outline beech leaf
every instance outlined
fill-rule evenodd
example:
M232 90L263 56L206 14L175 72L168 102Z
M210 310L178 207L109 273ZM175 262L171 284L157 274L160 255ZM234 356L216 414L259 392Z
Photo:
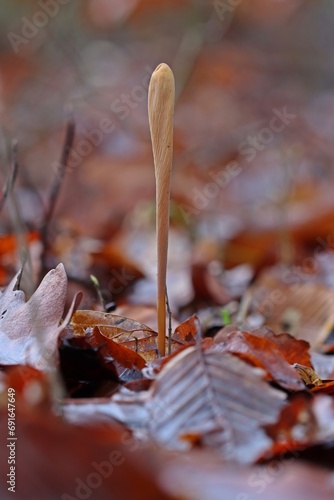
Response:
M75 335L85 335L92 332L95 327L98 327L100 333L107 338L111 339L117 343L121 343L134 351L142 353L149 351L155 351L157 347L156 342L157 333L148 326L144 324L123 316L98 311L84 310L79 310L74 314L71 322Z
M254 298L257 305L255 310L265 316L266 320L266 326L278 333L283 330L286 331L295 337L307 341L313 348L321 345L329 335L334 323L334 294L333 290L321 284L315 283L301 283L290 285L284 284L268 275L264 275L257 283L253 289ZM272 296L279 297L279 300L272 300L267 298Z
M304 390L304 385L296 371L286 360L279 346L275 343L267 338L257 336L247 332L235 331L228 334L225 342L218 343L219 349L226 352L233 353L244 360L249 362L254 365L264 369L273 380L283 387L290 390Z
M221 352L215 346L204 351L197 347L190 347L178 354L164 367L150 389L152 396L148 403L148 409L150 413L149 426L151 434L156 441L172 449L184 449L189 447L183 438L192 443L195 441L218 451L226 458L245 463L254 461L267 449L271 447L271 441L262 428L265 425L276 422L284 405L285 394L271 387L264 381L262 372L248 365L234 356Z

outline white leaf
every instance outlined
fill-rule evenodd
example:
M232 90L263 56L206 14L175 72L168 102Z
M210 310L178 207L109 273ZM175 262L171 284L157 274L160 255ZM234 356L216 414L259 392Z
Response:
M40 285L28 301L24 302L24 292L13 290L17 280L17 276L13 279L4 292L0 296L0 364L28 364L43 371L52 367L57 358L57 341L59 333L66 325L66 320L59 328L59 324L63 314L67 290L67 276L63 265L59 264L56 269L52 270L45 276ZM78 298L76 295L71 308L71 315L78 304Z
M263 379L263 372L250 366L236 357L227 353L222 353L213 348L204 351L197 347L190 347L173 358L162 370L150 389L153 398L147 403L150 414L149 427L151 435L160 443L172 449L189 449L189 441L184 440L184 436L194 436L205 446L215 449L226 458L245 463L251 463L260 457L272 444L263 427L276 422L284 405L285 394L271 387Z

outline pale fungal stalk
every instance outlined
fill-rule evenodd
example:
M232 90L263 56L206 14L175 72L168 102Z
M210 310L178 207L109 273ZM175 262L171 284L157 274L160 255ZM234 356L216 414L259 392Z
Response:
M173 123L175 92L174 76L169 66L163 63L158 66L153 73L150 82L148 94L148 111L155 171L156 187L156 221L157 243L157 309L158 331L158 346L161 356L165 356L166 322L166 284L167 262L169 219L170 188L173 153Z

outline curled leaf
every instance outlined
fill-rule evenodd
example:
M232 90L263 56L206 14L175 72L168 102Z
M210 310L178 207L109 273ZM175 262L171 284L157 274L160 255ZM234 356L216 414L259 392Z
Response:
M270 378L286 389L293 390L303 390L304 386L296 372L285 359L281 351L275 343L266 338L262 338L247 332L235 331L228 334L226 341L218 344L220 351L236 354L242 359L254 365L262 368L266 371Z

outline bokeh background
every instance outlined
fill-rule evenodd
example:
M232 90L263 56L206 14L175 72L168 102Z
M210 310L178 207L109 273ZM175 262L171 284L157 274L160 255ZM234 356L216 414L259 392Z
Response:
M171 235L170 268L175 274L195 263L200 267L215 262L210 268L214 275L222 269L248 262L256 270L277 260L298 261L317 238L327 235L332 230L334 210L333 183L334 79L333 32L334 6L332 0L159 0L38 0L3 0L0 16L1 32L0 47L1 181L4 186L10 170L11 141L17 138L19 170L13 193L1 214L0 230L4 236L16 232L18 225L28 233L42 227L51 190L57 176L68 117L72 114L77 125L72 161L67 168L49 231L53 246L48 252L46 268L62 260L75 281L85 281L92 267L91 257L96 251L103 260L93 268L102 280L107 258L100 245L108 245L108 269L126 265L138 274L154 272L154 174L147 114L147 91L150 74L161 61L172 66L176 79L175 148L172 188L172 226L178 229L177 236ZM289 116L280 131L271 129L273 117ZM178 281L175 289L186 303L192 293ZM17 265L4 250L1 264L8 270ZM42 251L35 248L32 259ZM235 161L233 174L228 168ZM183 282L190 282L188 273Z

